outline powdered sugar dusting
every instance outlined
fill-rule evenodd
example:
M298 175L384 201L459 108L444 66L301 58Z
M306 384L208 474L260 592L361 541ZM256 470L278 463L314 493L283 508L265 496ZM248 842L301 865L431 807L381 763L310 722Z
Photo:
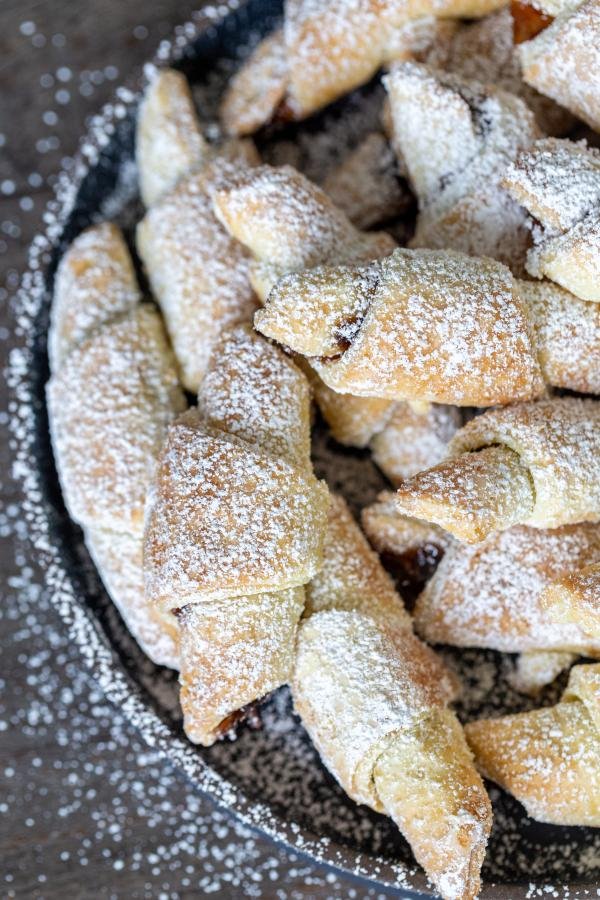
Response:
M182 811L168 806L178 794L168 772L157 765L160 758L169 758L201 788L236 810L238 816L310 855L380 882L425 887L404 845L386 821L354 807L323 772L313 751L290 713L288 694L282 690L265 711L263 733L242 732L235 744L222 744L201 756L163 723L111 656L97 622L76 597L71 580L65 577L62 550L49 520L37 446L39 389L33 375L32 344L25 353L13 351L10 372L15 398L11 423L18 445L17 474L24 479L29 498L22 511L45 569L48 585L69 632L106 694L139 728L155 749L148 754L139 749L139 762L157 783L150 793L136 789L138 813L155 823L157 802L160 797L161 823L173 837L155 852L130 862L134 873L142 866L177 868L187 861L209 860L212 842L206 828L228 829L226 820L218 814L206 825L194 792L188 792ZM524 878L537 880L530 888L511 887L511 896L585 896L587 889L561 884L565 879L595 879L599 856L593 835L582 849L577 833L563 831L539 838L517 805L492 787L497 822L485 877L496 880L510 878L517 864ZM137 99L130 90L119 91L119 119L113 106L94 121L92 135L74 169L74 178L61 178L61 203L48 214L48 233L36 240L19 307L19 326L32 340L35 334L31 319L43 303L44 287L41 267L61 231L89 162L97 159L99 146L107 146L113 128ZM490 655L465 652L459 659L471 682L468 714L519 707L524 701L507 690L499 690L507 663ZM173 681L147 664L109 609L106 616L113 646L122 648L135 659L136 680L148 690L170 724L178 717ZM258 877L268 878L268 869L255 866L255 845L250 832L239 829L244 851L231 850L235 873L229 879L203 874L199 887L255 890ZM329 465L331 482L344 480L356 503L362 489L372 493L381 483L367 459L360 461L361 477L357 477L357 459L337 454ZM111 828L128 827L120 807L98 810L96 840L115 853ZM196 25L179 29L174 47L166 41L160 51L161 60L183 52L206 20L198 19ZM45 733L56 709L45 690L43 700L28 712L37 717L36 739ZM44 600L23 581L18 581L19 609L37 612ZM118 714L102 706L99 695L94 695L95 713L113 720L110 739L122 744ZM291 855L285 862L294 866L291 877L315 877ZM81 559L98 604L105 603L93 572ZM332 896L349 896L329 874L323 882ZM71 710L74 725L81 721L81 710L61 696L59 708ZM108 198L113 216L131 187L131 181L121 196ZM223 10L207 6L203 14L216 25ZM22 636L29 634L25 617L20 624ZM47 634L57 647L63 635ZM131 209L123 212L121 221L131 221ZM7 604L5 614L10 618L14 610ZM85 839L77 854L85 854ZM163 884L174 883L165 873ZM323 433L317 443L327 445Z

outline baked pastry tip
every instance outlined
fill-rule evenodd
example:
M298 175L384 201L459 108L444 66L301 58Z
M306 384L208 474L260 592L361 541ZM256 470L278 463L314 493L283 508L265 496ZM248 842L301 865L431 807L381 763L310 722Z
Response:
M462 541L477 543L493 532L518 524L525 524L540 528L554 528L567 524L598 521L600 516L600 406L597 401L565 397L525 403L486 412L467 423L451 440L447 459L432 469L418 474L401 485L397 494L398 511L404 514L427 519L441 525Z
M600 826L600 747L598 731L600 724L600 664L576 666L571 672L569 683L561 701L554 706L495 719L472 722L466 726L466 734L480 771L515 796L526 808L528 815L539 821L562 825Z
M411 633L410 621L390 583L340 498L333 498L324 555L324 567L307 588L309 618L301 625L292 689L296 709L328 768L352 798L392 817L409 842L416 857L444 898L475 897L479 886L479 873L491 824L491 809L485 789L475 770L458 720L446 705L454 694L454 684L435 655Z

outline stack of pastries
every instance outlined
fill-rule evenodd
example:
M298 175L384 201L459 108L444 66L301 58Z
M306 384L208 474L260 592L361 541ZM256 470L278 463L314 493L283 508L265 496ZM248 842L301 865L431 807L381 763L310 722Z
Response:
M179 671L184 728L190 740L207 747L256 715L257 703L283 684L290 685L296 711L330 771L352 798L392 817L442 898L475 898L493 816L482 775L514 794L533 818L549 823L600 826L600 662L600 549L600 219L600 155L591 129L600 128L600 0L513 3L512 13L496 0L452 0L413 6L392 1L288 0L281 28L260 42L231 80L222 98L220 140L207 140L186 79L174 70L153 71L139 107L136 150L141 198L147 208L133 239L152 296L143 298L129 246L114 223L98 223L81 233L64 254L56 275L49 341L48 409L53 446L65 502L124 621L151 660ZM307 117L382 72L386 96L378 130L363 136L317 185L295 167L264 165L250 135L285 132L287 122ZM560 704L462 725L450 707L463 687L431 645L484 648L516 655L512 684L533 695L574 664ZM370 451L390 487L361 512L362 531L343 498L315 476L311 459L313 402L337 443ZM387 569L423 559L412 616Z

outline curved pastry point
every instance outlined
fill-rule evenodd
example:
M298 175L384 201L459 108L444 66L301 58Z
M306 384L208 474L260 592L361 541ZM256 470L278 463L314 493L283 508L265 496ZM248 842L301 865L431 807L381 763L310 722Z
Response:
M178 180L203 162L210 154L209 147L202 134L188 82L183 74L172 69L163 69L155 72L146 90L138 112L136 139L136 156L142 200L147 207L151 206L163 195L173 188Z
M439 466L416 475L400 488L397 502L400 511L441 523L452 533L469 542L481 540L492 531L516 523L529 524L539 528L554 528L564 524L600 520L600 405L595 401L564 397L517 405L487 412L474 418L456 433L449 446L449 458Z
M436 523L460 540L472 543L480 541L493 531L503 530L528 518L534 507L534 490L528 469L522 464L518 454L505 447L487 447L476 453L463 454L416 475L402 483L397 489L396 504L399 513Z
M249 135L273 119L287 92L289 77L283 31L278 29L261 41L238 72L234 75L228 85L220 107L220 117L226 132L235 135Z
M57 270L51 312L51 320L48 338L48 350L52 372L61 366L69 352L98 328L116 317L133 309L142 300L130 255L120 230L112 223L106 222L86 228L73 242L62 257Z
M513 794L525 807L530 817L554 824L600 826L600 755L598 701L600 690L597 665L574 667L563 701L552 707L491 720L472 722L466 726L467 738L482 773Z
M480 874L492 821L491 804L480 777L476 773L462 729L454 713L446 709L435 709L417 719L412 727L399 733L379 757L373 769L373 777L378 796L387 814L391 816L409 842L417 860L423 867L442 897L464 900L477 897L480 886Z

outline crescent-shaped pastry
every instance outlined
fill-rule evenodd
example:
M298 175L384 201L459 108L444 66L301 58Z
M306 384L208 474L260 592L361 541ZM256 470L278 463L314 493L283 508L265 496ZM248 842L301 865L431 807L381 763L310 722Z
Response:
M539 140L530 150L521 153L505 175L503 183L515 199L526 207L540 227L534 230L534 245L528 253L527 268L530 273L539 278L546 276L586 301L600 301L600 154L596 148L588 147L585 141L577 142L555 139Z
M178 383L175 364L159 315L150 305L139 303L140 295L123 238L115 226L103 224L84 231L69 248L59 268L49 344L53 347L53 374L47 388L49 419L54 452L66 504L72 517L83 527L86 542L107 590L135 638L155 663L178 667L178 639L175 618L151 607L144 598L142 563L142 533L146 497L169 421L186 406Z
M181 629L181 698L186 732L192 741L209 746L228 729L243 709L289 679L296 629L304 604L303 586L320 568L328 502L328 490L311 473L309 435L309 387L302 373L280 350L264 341L247 326L239 326L224 334L214 354L199 395L198 409L189 411L171 425L159 462L159 470L146 518L145 563L147 596L159 609L176 611Z
M460 552L454 549L454 539L438 526L400 515L397 511L393 493L383 492L376 502L362 511L361 518L365 532L387 569L391 571L407 596L413 595L423 613L426 629L431 618L437 622L437 598L435 580L430 589L426 586L447 550L450 559L442 573L453 572L456 559L461 559ZM536 650L526 649L519 653L514 670L506 677L515 690L535 696L576 660L577 655L569 651L552 649ZM542 540L540 553L534 554L528 562L535 562L534 569L528 573L521 562L514 569L509 585L502 582L502 572L497 575L503 586L499 591L500 605L495 607L499 619L511 633L516 647L520 635L522 602L513 616L512 600L504 595L506 591L519 590L519 575L533 576L540 583L548 583L544 567L548 554L544 555L545 545ZM471 609L472 597L470 593L456 608L471 625L478 613ZM530 615L536 623L545 594L542 588L539 601L535 600L532 613L528 608L525 614ZM492 648L496 647L497 637L493 630L488 633L484 627L474 640L479 640L482 634ZM487 574L480 574L478 557L473 565L478 577L483 578L486 586L486 599L490 593ZM500 565L512 566L512 557L507 553ZM527 535L525 541L525 556L532 539ZM446 610L443 598L441 616L445 623ZM508 613L505 619L502 612L505 598ZM430 590L436 599L430 603ZM582 636L579 629L577 636L580 641ZM439 579L443 580L447 576L440 574ZM448 618L452 614L448 607Z
M434 41L422 60L429 64L453 73L464 79L469 79L493 86L521 98L534 114L538 125L544 134L561 135L571 130L575 122L574 117L565 109L527 84L523 79L517 46L522 29L520 24L526 16L528 21L536 11L514 0L510 8L506 7L477 21L461 25L450 39Z
M517 274L522 273L530 236L527 217L500 184L502 175L519 150L527 147L541 135L532 113L523 101L511 94L476 81L414 63L406 63L395 68L384 79L389 98L393 128L392 141L407 168L409 180L419 199L419 218L411 246L458 250L471 255L493 257L506 264Z
M353 799L391 816L409 842L416 857L444 898L469 898L477 895L480 869L491 824L491 810L487 794L475 770L459 722L446 705L454 693L454 684L438 658L413 635L401 600L341 500L333 500L324 554L324 567L307 588L309 618L301 625L292 688L294 705L329 770Z
M450 442L448 459L437 466L408 479L398 490L396 503L399 512L439 524L464 542L478 542L494 531L505 529L515 524L525 524L540 528L555 528L561 525L588 521L595 522L600 519L600 405L596 401L571 398L556 398L486 412L467 423Z
M589 565L567 572L546 588L541 597L541 603L553 621L560 623L576 623L595 639L600 639L600 561Z
M215 218L209 193L224 175L255 164L258 160L252 147L241 142L211 150L202 137L187 81L178 73L167 70L158 73L148 87L138 117L136 151L143 198L152 206L137 227L136 243L154 295L159 303L180 369L183 386L193 393L197 391L214 347L223 331L239 322L249 321L256 305L248 274L249 258L241 245L232 239Z
M136 141L136 159L139 175L140 191L145 207L150 207L163 195L173 188L177 181L212 155L209 146L202 135L188 81L182 73L171 69L155 72L147 87L138 114Z
M551 707L495 719L472 722L466 726L467 737L480 771L516 797L525 807L530 816L539 821L562 825L585 825L600 828L600 664L577 666L572 670L568 686L560 703Z
M229 133L247 134L276 117L287 119L302 119L369 80L381 66L410 54L419 55L438 33L430 18L475 18L499 8L499 0L443 0L433 3L428 0L415 4L402 2L366 0L358 4L349 0L334 0L326 3L309 0L287 0L283 28L266 38L257 48L230 84L223 101L221 117ZM413 20L421 20L415 33L411 25Z
M384 232L368 233L356 228L342 210L338 209L329 196L300 173L288 166L277 168L261 166L237 175L220 184L213 194L216 215L234 238L244 244L255 257L250 270L251 281L260 299L265 300L272 286L281 275L291 270L303 270L325 262L354 263L391 253L396 245L394 239ZM355 446L365 446L375 429L389 416L390 403L378 399L343 396L329 389L307 363L303 368L313 387L316 400L336 439Z
M444 557L417 601L413 614L417 632L430 642L491 649L513 653L555 651L600 657L600 634L592 635L578 622L558 622L548 615L542 594L553 582L590 560L600 561L600 525L582 523L553 529L544 529L519 526L492 535L480 543L469 545L454 541L446 545Z
M189 391L197 391L208 365L209 358L223 331L241 321L249 321L256 305L249 279L249 259L243 247L229 236L213 215L211 202L206 192L204 174L199 172L187 177L149 210L137 228L137 248L146 269L152 290L160 305L180 368L182 383Z
M328 263L359 263L390 253L396 245L394 240L384 232L374 233L359 231L342 211L338 209L326 193L290 166L274 167L264 165L237 173L217 187L212 196L217 217L232 236L250 250L256 261L252 267L253 284L260 298L264 300L271 286L282 274Z
M394 400L422 400L463 406L500 404L537 397L545 390L526 312L508 268L490 259L468 257L455 251L397 250L389 256L364 267L322 267L281 278L270 292L266 307L255 314L255 326L263 333L309 358L323 381L335 391Z
M86 229L76 238L61 258L56 274L48 340L48 350L51 370L55 371L61 366L71 349L79 344L95 330L118 315L132 310L142 300L130 255L120 230L112 223L106 222Z
M597 0L585 0L581 3L564 2L552 3L547 1L536 5L556 18L550 25L530 40L520 45L519 52L524 80L543 94L565 107L595 130L600 130L600 10Z

